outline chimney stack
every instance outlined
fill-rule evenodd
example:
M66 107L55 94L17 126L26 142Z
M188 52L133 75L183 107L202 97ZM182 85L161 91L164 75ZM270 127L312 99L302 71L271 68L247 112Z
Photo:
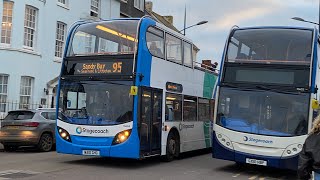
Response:
M153 10L153 2L149 1L146 1L145 4L145 9L150 12L154 11Z
M166 20L167 21L172 25L173 25L173 16L163 16Z

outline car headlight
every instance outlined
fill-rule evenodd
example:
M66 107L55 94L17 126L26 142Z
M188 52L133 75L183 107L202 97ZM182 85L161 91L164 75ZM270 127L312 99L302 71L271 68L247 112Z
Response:
M130 130L126 130L121 132L117 134L113 140L112 145L116 145L124 142L128 139L131 134L131 130L132 132L131 128Z
M64 129L60 127L57 127L58 131L59 134L61 138L69 142L71 142L71 138L69 133Z

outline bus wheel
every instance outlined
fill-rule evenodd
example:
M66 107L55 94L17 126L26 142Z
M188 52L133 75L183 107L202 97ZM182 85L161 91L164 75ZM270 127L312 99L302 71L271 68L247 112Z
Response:
M177 134L173 132L170 132L167 139L166 154L162 158L164 161L169 162L173 160L174 158L179 156L180 152L180 144L179 139Z

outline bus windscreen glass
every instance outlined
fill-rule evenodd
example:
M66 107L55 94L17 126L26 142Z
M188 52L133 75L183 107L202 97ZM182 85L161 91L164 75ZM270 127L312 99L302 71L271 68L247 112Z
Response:
M114 125L126 123L132 121L133 96L130 93L130 89L131 87L129 82L126 84L114 82L110 83L109 82L91 81L75 82L65 80L61 82L61 90L60 94L62 102L59 103L60 108L62 111L63 116L62 120L68 123L74 124L85 125Z
M242 90L224 87L220 89L220 94L218 104L217 124L221 126L236 131L261 135L280 136L294 136L305 135L307 134L308 120L308 108L310 95L306 93L296 94L288 94L266 91L248 90Z
M273 64L273 63L296 64L310 64L311 60L312 48L312 41L313 35L311 30L295 29L274 29L271 28L267 29L256 29L236 30L232 35L229 41L228 49L227 54L227 62L239 62L262 63Z
M80 25L76 30L70 44L68 51L67 56L71 57L74 56L81 56L104 55L134 54L135 50L135 43L137 43L137 34L138 20L118 20L116 21L108 21L100 22L85 24Z

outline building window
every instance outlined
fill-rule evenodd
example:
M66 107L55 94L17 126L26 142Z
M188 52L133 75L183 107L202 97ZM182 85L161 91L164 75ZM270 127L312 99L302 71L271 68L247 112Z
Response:
M36 47L35 46L36 26L37 16L37 9L31 6L26 6L25 11L24 31L24 46L32 48Z
M134 0L134 7L142 11L144 11L144 0Z
M166 98L165 115L165 119L168 121L181 121L182 119L182 95L181 95L166 93Z
M151 54L154 56L164 59L164 32L155 28L151 27L150 27L146 35L147 45Z
M62 58L63 54L63 51L65 42L66 28L66 24L61 22L57 22L56 36L55 51L55 56L61 58Z
M1 39L1 43L8 44L12 43L11 42L12 26L13 4L13 2L9 1L3 1L3 9L2 24Z
M94 17L99 17L99 10L100 4L100 0L91 0L91 10L90 15Z
M177 63L182 64L182 43L181 39L175 37L168 34L167 34L166 38L167 60L169 60Z
M0 112L6 112L7 97L8 81L8 75L0 75Z
M20 93L20 103L19 108L23 108L28 109L30 106L31 101L32 97L32 90L34 78L33 77L23 76L22 78L21 76Z
M68 6L68 0L58 0L58 4L66 7Z

